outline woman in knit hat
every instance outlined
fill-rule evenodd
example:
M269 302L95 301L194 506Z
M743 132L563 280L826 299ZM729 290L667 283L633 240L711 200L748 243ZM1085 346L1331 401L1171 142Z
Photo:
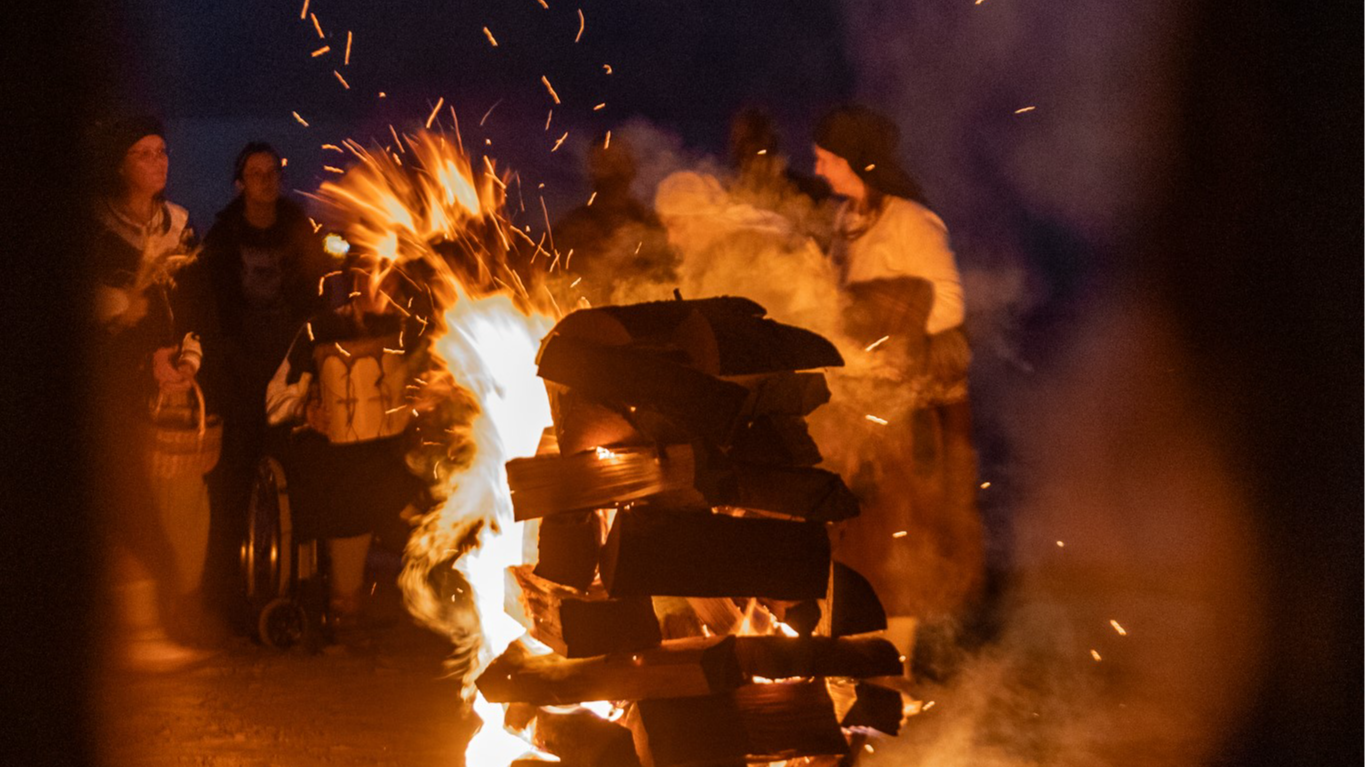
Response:
M909 657L916 624L950 622L972 600L980 586L983 559L982 530L975 502L976 471L967 403L967 371L970 355L963 329L964 302L957 264L942 220L926 206L920 188L897 162L898 129L889 119L863 106L848 106L834 110L819 123L815 137L816 170L844 200L837 214L831 255L844 295L844 331L861 346L872 346L894 372L890 380L863 389L871 411L891 423L871 426L866 442L872 447L875 478L862 486L864 514L844 526L836 544L836 555L869 578L887 609L891 637Z
M106 497L105 534L111 546L118 599L124 630L123 659L140 668L171 668L196 658L196 654L167 640L165 630L200 624L197 591L207 527L207 501L201 477L192 475L184 483L152 478L148 463L147 427L153 402L172 407L177 399L188 401L190 385L203 357L198 337L206 296L181 283L181 269L193 261L194 236L185 209L164 200L164 190L169 166L163 127L150 116L135 116L93 126L90 162L94 171L86 274L89 281L92 380L89 387L92 422L98 426L97 440L89 455Z

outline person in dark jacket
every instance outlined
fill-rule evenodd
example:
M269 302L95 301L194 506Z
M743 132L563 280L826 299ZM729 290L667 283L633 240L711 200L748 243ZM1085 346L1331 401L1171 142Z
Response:
M213 594L229 608L234 605L237 548L245 530L254 469L264 450L266 429L263 407L266 385L298 329L319 304L319 281L329 267L321 239L301 207L281 194L282 156L267 143L251 142L241 150L234 165L233 180L238 194L220 213L206 237L200 264L215 297L218 333L208 342L213 362L206 371L206 386L224 418L224 442L221 460L210 478L213 521L210 539L209 574Z

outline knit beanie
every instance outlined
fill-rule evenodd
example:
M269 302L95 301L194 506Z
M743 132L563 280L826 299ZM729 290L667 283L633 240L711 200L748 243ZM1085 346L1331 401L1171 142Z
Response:
M899 140L899 130L891 120L862 105L848 105L833 110L820 121L815 132L815 145L846 160L854 172L869 186L886 194L922 202L922 194L918 185L899 165L896 159L896 150Z

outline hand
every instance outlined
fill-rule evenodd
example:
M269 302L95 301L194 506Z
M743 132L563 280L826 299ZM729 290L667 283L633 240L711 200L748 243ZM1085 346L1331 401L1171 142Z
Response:
M184 363L173 365L171 361L178 351L178 347L161 347L154 352L152 360L152 372L163 393L175 393L185 391L189 389L196 373L192 367Z

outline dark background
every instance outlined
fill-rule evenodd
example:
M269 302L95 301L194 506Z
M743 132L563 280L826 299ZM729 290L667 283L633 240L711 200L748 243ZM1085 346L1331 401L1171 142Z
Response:
M555 2L549 12L529 1L461 18L436 2L404 2L394 7L429 18L437 33L416 35L377 23L358 34L352 67L373 67L341 92L329 70L297 54L317 33L297 20L297 9L264 2L187 5L173 16L152 3L31 5L11 19L14 42L3 47L6 211L3 400L3 506L7 529L2 581L6 704L3 761L12 764L89 764L94 752L87 712L95 552L87 512L100 496L80 475L82 376L77 289L81 165L74 150L83 127L113 102L148 100L171 120L269 117L306 101L321 121L362 123L390 118L351 96L391 88L393 116L424 112L458 61L463 117L505 97L508 117L544 119L539 76L547 73L567 102L564 125L593 129L591 104L607 100L615 120L636 113L670 126L691 143L718 148L733 108L758 95L775 104L793 136L822 104L851 94L851 75L837 42L838 13L819 4L647 3L608 12L588 2L585 41L506 62L453 55L470 47L492 54L479 29L488 24L507 48L577 31L577 15ZM1116 264L1165 297L1199 360L1194 381L1252 477L1256 519L1270 534L1269 556L1279 577L1267 598L1272 614L1271 666L1251 717L1228 740L1219 763L1230 765L1355 764L1361 763L1362 595L1362 207L1360 10L1257 3L1236 9L1200 3L1180 36L1179 89L1170 107L1185 118L1177 139L1173 190L1112 251ZM362 3L323 7L334 35L361 15ZM602 62L617 68L608 90L598 74ZM433 72L430 83L410 76L419 69Z

